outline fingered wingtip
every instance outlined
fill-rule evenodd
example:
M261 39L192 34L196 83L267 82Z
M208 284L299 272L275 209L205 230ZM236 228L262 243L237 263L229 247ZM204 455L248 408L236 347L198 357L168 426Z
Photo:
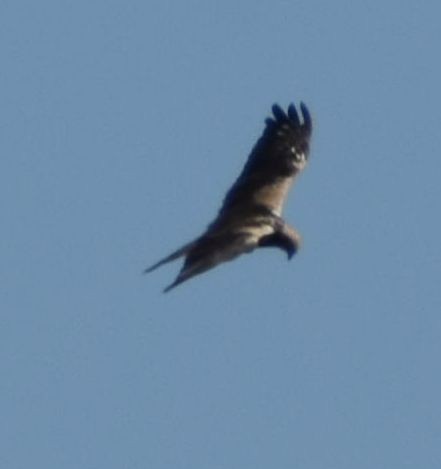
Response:
M310 133L311 133L312 129L312 118L310 113L307 107L304 102L300 102L300 108L302 113L303 121L303 125L306 130Z
M303 122L302 124L296 106L292 103L290 103L286 113L276 102L272 107L272 111L274 118L276 122L285 122L289 120L296 126L300 126L304 128L310 134L312 130L312 120L311 115L305 103L301 101L299 105ZM272 118L268 118L265 122L269 125L275 122Z
M300 121L299 116L297 112L297 110L294 104L292 102L288 107L288 116L291 121L297 126L301 125L300 124Z
M272 105L272 111L276 121L285 121L287 120L287 116L286 114L280 106L276 103Z

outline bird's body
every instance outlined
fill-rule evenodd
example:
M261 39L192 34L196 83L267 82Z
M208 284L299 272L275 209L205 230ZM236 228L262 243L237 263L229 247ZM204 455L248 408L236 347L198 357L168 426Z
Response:
M299 249L301 238L297 231L287 225L281 217L284 202L297 174L304 169L309 152L309 142L312 129L311 117L305 105L300 103L304 123L301 123L295 107L291 103L286 114L277 104L273 106L274 118L267 119L265 131L254 147L241 174L227 194L217 217L208 227L204 234L147 269L147 273L164 264L185 255L185 262L176 280L164 290L166 292L188 279L210 269L223 262L233 259L241 254L250 252L259 247L277 247L286 251L289 259Z

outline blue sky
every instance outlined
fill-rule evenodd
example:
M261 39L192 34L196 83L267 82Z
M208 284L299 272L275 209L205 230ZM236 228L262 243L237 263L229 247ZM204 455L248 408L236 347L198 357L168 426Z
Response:
M0 201L1 205L0 466L7 468L189 468L242 469L249 468L358 469L439 468L441 457L441 285L440 149L441 93L439 2L381 1L242 1L3 1L0 6ZM172 281L180 267L179 262L142 277L142 269L202 232L215 214L226 190L237 176L274 103L306 101L315 123L310 163L290 195L284 217L303 234L304 247L290 263L276 250L265 250L223 265L163 296L162 288Z

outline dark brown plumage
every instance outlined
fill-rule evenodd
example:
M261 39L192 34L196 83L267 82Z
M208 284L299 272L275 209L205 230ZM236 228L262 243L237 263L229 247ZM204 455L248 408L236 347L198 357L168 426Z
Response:
M185 262L175 281L163 291L166 292L192 277L210 269L221 263L260 247L277 247L285 251L290 259L299 248L301 238L295 229L287 225L281 217L284 202L296 175L304 169L309 155L309 144L312 131L312 120L308 110L304 104L300 103L302 122L294 105L290 105L286 113L276 104L272 109L274 117L266 119L266 128L253 149L239 177L226 195L218 215L201 236L144 271L149 272L164 264L185 255Z

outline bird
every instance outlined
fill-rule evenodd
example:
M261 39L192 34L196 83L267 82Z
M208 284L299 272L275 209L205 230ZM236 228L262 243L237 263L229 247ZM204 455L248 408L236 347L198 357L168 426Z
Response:
M167 263L185 256L183 265L175 280L163 290L165 293L193 277L203 273L224 262L232 260L243 254L262 247L275 247L285 251L289 260L299 250L302 238L296 229L288 225L282 217L282 210L289 191L295 179L304 169L308 161L312 128L312 120L310 112L304 103L300 102L301 119L294 103L289 105L286 112L277 104L272 105L272 116L266 119L264 131L254 146L239 176L227 193L216 217L208 226L204 233L146 269L143 273L148 273Z

